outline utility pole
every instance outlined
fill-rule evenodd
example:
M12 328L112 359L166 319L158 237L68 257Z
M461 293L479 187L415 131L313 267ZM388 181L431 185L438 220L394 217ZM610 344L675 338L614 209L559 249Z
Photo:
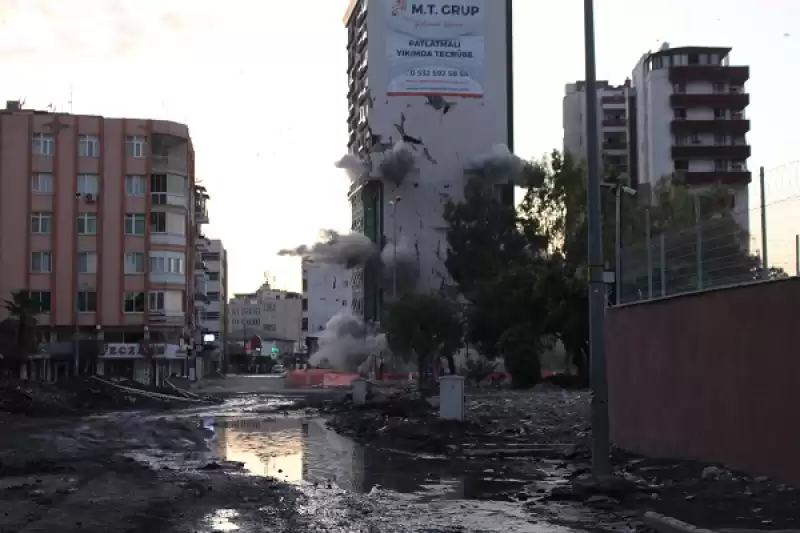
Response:
M605 316L606 296L605 292L602 229L601 197L600 182L596 78L594 31L594 11L593 0L584 0L585 76L587 144L588 203L589 249L589 315L590 333L589 346L591 366L592 406L592 464L593 472L597 477L610 473L609 453L610 452L605 350Z
M761 226L762 248L762 269L761 276L763 280L768 280L769 276L767 227L766 204L765 177L765 170L763 166L759 170L760 182L760 210Z

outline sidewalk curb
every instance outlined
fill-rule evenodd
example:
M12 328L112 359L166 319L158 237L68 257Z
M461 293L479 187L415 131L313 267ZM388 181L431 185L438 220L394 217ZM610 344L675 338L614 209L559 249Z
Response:
M644 524L660 533L713 533L712 530L697 527L685 522L663 515L653 512L646 512L643 517Z

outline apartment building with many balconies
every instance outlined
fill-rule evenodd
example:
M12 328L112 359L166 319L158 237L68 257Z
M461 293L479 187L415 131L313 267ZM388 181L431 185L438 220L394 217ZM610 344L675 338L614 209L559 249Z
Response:
M225 348L227 344L227 329L228 283L227 252L220 240L211 240L202 235L198 237L199 267L195 273L200 289L198 293L197 314L203 349L210 354L209 362L218 370L223 370L225 366Z
M600 142L598 147L600 160L606 171L624 175L628 175L628 122L627 99L631 81L627 80L622 86L613 86L607 81L597 81L597 125ZM585 81L566 84L563 102L564 150L577 160L587 159L586 118L586 102Z
M29 290L42 311L37 316L47 362L31 370L41 378L74 372L78 339L95 339L101 347L96 371L147 381L178 372L188 374L195 363L188 350L193 332L193 276L196 229L194 217L194 153L187 126L167 121L81 116L25 109L13 100L0 113L0 291L6 299L14 291Z
M657 51L644 54L633 70L632 77L621 86L614 87L605 82L598 82L598 124L603 162L607 166L615 166L627 176L631 185L656 182L664 177L676 177L690 186L699 188L719 183L729 186L733 192L732 202L737 213L746 213L748 208L748 186L752 178L747 163L751 152L746 136L751 126L745 112L750 100L744 85L749 80L749 67L730 65L730 47L670 47L666 43ZM567 85L564 101L564 146L566 151L581 159L586 157L585 96L583 82ZM746 215L740 218L743 225L747 225Z

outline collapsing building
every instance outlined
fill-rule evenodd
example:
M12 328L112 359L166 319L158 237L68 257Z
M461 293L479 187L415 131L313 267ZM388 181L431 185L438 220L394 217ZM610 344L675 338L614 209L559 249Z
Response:
M447 250L446 225L442 217L445 202L462 200L466 179L491 179L504 201L513 203L513 181L520 162L513 154L513 92L511 76L511 0L474 0L469 14L447 15L441 1L430 1L437 6L423 14L388 0L353 0L344 18L348 33L349 139L346 155L336 164L352 179L349 195L352 211L352 232L367 237L381 252L377 261L363 261L352 269L352 313L368 323L379 321L385 303L409 290L439 290L448 279L445 263ZM427 58L401 53L409 44L407 34L418 32L416 44L430 48ZM465 53L455 59L435 48L455 41Z

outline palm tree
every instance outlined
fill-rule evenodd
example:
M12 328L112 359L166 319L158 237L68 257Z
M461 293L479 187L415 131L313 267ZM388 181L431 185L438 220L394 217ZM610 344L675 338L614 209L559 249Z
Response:
M38 349L38 341L36 333L37 324L36 315L41 312L41 305L31 294L29 290L19 290L11 293L11 298L6 300L3 305L10 315L10 319L5 321L5 327L2 336L2 345L0 349L4 358L4 364L9 370L13 367L19 368L26 360L29 355L37 353Z

